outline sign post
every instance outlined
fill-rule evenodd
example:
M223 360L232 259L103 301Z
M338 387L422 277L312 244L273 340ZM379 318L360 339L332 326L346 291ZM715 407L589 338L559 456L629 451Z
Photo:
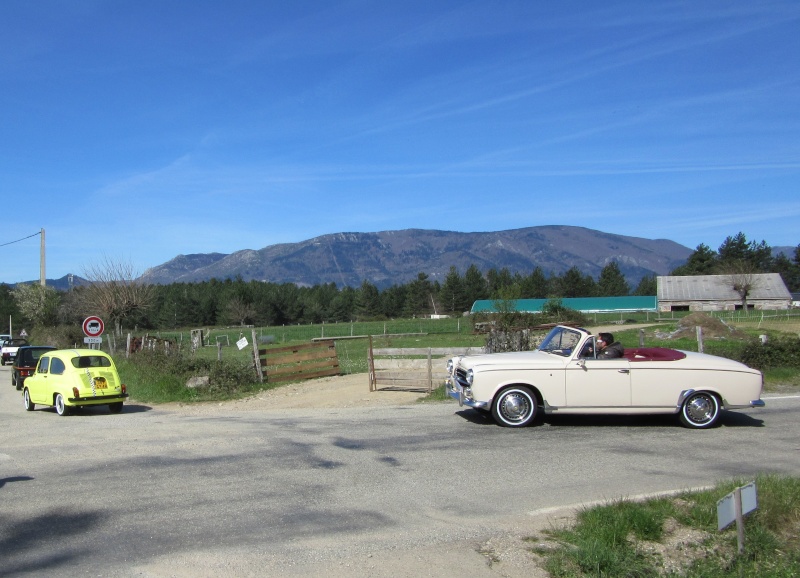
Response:
M101 336L104 330L104 324L101 318L97 316L89 316L82 322L82 328L86 336L84 339L84 343L89 344L93 348L99 348L99 346L102 342L102 338Z
M755 482L752 482L744 486L739 487L721 499L717 502L718 530L722 530L735 521L737 525L737 532L738 554L744 554L744 515L749 513L757 508L757 498Z

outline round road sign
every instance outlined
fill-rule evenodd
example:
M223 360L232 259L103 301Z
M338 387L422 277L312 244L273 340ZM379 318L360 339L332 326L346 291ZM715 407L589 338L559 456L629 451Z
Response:
M82 327L85 334L89 337L95 337L99 336L103 333L104 329L104 323L99 317L95 316L91 316L86 318L83 322Z

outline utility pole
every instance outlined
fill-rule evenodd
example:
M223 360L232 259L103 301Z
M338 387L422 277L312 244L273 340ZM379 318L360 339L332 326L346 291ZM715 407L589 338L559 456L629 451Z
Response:
M42 227L40 234L41 237L40 242L40 284L43 288L46 284L45 263L45 231Z

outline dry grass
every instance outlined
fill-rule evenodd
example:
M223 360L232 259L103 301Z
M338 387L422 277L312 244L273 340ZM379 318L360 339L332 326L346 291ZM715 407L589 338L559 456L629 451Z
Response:
M738 322L735 324L737 328L752 330L765 330L795 334L796 335L800 335L800 320L796 321L760 321L752 320L754 321Z

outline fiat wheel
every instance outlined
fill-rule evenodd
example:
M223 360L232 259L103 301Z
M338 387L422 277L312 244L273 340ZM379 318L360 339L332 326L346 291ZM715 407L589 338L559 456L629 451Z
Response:
M62 394L56 394L55 402L55 406L57 413L61 416L66 416L70 414L70 408L66 405Z
M536 416L537 406L537 401L531 390L526 387L517 386L513 386L500 391L495 398L492 404L492 416L498 424L504 427L523 427L531 424Z
M29 391L26 387L24 390L23 397L24 406L27 411L34 411L35 405L31 400Z

